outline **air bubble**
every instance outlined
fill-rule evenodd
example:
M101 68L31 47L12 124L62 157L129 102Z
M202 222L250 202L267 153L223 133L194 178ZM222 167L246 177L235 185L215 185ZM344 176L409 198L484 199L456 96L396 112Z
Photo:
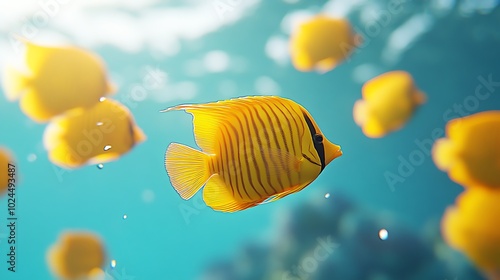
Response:
M32 153L28 155L27 159L29 162L33 162L36 161L37 157L36 154Z
M381 229L379 232L379 238L382 240L387 240L388 236L388 231L385 229Z
M330 193L327 193L323 196L327 199L330 197Z
M155 197L155 193L151 190L148 189L143 191L142 196L143 201L147 203L151 203L154 199Z
M99 169L103 169L104 167L105 166L101 163L97 165L98 170Z
M104 151L107 151L111 149L111 145L107 145L104 147Z

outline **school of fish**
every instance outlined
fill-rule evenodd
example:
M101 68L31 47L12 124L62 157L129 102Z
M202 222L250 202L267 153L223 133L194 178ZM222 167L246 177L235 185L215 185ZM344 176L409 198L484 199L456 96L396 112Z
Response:
M12 101L19 99L21 110L34 121L42 123L49 122L44 133L44 144L52 163L64 168L73 169L89 164L100 164L115 160L146 139L145 135L137 125L128 109L117 101L107 97L117 90L116 86L108 80L104 62L99 56L86 50L72 46L41 46L22 38L17 38L25 45L25 52L22 70L11 66L7 67L3 77L5 96Z
M162 110L166 112L182 110L192 115L194 136L200 150L177 143L170 143L165 153L165 168L172 186L182 199L188 200L203 188L203 199L208 207L221 212L236 212L281 199L291 194L299 192L314 182L322 172L336 173L334 169L325 171L326 166L343 154L340 145L329 142L310 112L293 100L277 96L247 96L207 103L178 105ZM51 163L71 169L117 160L147 138L128 108L109 97L119 89L109 80L104 60L96 54L75 46L43 46L19 37L25 48L23 68L8 66L4 72L3 87L7 100L18 101L22 112L36 123L48 123L42 139ZM451 180L465 187L464 191L446 211L442 220L442 234L449 245L463 252L491 279L500 279L500 230L497 226L500 207L500 111L488 111L453 120L446 125L447 137L435 142L432 154L436 167L448 173ZM426 102L426 94L417 87L414 77L404 70L392 70L366 81L362 87L361 98L353 106L353 119L367 138L380 138L402 129L417 112L418 107ZM296 70L304 72L316 71L325 73L333 70L350 57L363 42L363 38L354 32L349 20L320 14L305 21L294 30L289 39L290 58ZM77 279L102 275L106 254L103 241L97 235L86 232L65 232L47 252L47 263L54 276L64 279ZM0 165L4 166L14 161L11 152L2 148L0 152ZM5 195L9 183L9 177L0 173L0 195ZM320 120L321 126L325 129L328 123ZM171 112L166 118L175 118Z
M455 205L448 207L441 221L442 235L449 245L466 254L473 263L490 279L500 279L500 229L497 225L500 214L500 156L500 111L486 111L449 121L446 127L446 138L439 139L435 142L432 153L435 164L439 169L448 172L450 179L463 186L465 191L456 199Z

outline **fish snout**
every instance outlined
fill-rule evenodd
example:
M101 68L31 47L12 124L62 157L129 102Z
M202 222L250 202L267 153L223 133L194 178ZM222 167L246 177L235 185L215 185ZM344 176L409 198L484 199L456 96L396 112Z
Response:
M340 146L332 143L328 141L327 140L325 144L324 142L325 154L325 163L326 165L336 158L340 157L343 153Z

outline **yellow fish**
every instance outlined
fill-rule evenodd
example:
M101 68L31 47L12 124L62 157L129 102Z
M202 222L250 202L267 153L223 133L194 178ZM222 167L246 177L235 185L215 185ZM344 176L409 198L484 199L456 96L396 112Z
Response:
M302 24L293 34L290 40L290 49L292 62L296 69L302 71L311 71L316 69L322 72L326 72L331 70L344 60L351 54L355 47L361 43L362 39L360 35L354 33L350 24L346 19L336 18L332 18L325 15L319 15Z
M500 228L498 225L498 218L500 215L500 190L496 189L476 188L469 188L457 198L456 205L447 209L441 222L442 234L446 242L452 247L462 252L469 257L470 260L488 276L488 279L500 279Z
M87 110L78 110L53 119L46 128L44 135L44 145L49 155L49 159L55 164L67 168L76 168L88 163L102 163L114 160L126 153L137 144L145 140L145 136L141 129L137 126L132 115L128 109L118 102L110 99L105 99Z
M356 123L361 126L364 134L369 137L374 138L382 137L391 132L399 129L410 119L417 107L425 102L426 98L425 94L417 89L410 74L404 71L391 71L383 74L370 80L363 85L362 91L363 99L356 102L353 109L353 116Z
M92 233L82 232L68 232L60 235L58 242L50 247L47 254L47 262L53 274L62 279L86 279L98 275L105 262L106 254L102 242L99 237Z
M446 127L447 138L439 139L435 142L432 153L435 164L443 171L447 171L450 178L454 181L467 187L479 186L495 188L500 188L500 111L488 111L449 121Z
M108 82L104 63L97 55L76 47L47 47L34 44L25 40L21 40L26 45L25 58L26 69L17 69L11 66L6 69L4 76L4 87L7 98L12 101L20 98L20 109L32 119L38 122L44 122L71 109L78 108L88 108L99 102L99 98L108 95L114 91L114 87Z
M172 185L183 199L189 199L204 186L203 197L206 204L215 210L225 212L234 212L258 205L263 202L274 201L303 189L313 181L332 160L342 155L341 148L327 140L309 113L300 105L288 99L271 96L256 96L196 105L180 105L163 111L184 110L193 115L194 132L197 145L203 150L201 151L176 143L171 143L166 151L165 164Z
M11 154L7 149L0 147L0 167L4 170L0 170L0 196L4 194L8 189L9 183L13 183L15 186L17 182L15 180L16 176L15 172L9 172L9 164L14 164L13 159Z

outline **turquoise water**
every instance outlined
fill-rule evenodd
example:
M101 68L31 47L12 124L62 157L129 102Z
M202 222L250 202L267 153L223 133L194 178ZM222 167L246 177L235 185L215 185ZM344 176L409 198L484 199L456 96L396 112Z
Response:
M7 197L0 198L0 279L53 279L45 260L46 251L65 230L83 230L97 233L105 243L109 262L116 259L116 268L106 264L106 279L302 279L292 270L318 244L316 239L331 235L338 247L322 262L316 260L317 267L302 275L303 279L482 279L463 256L440 244L439 222L446 207L452 204L463 188L450 181L446 173L439 171L427 154L433 135L441 132L449 118L500 108L500 86L493 86L486 100L474 99L476 87L486 80L500 81L500 9L495 1L404 1L398 13L389 13L389 20L371 14L387 14L389 1L354 1L359 5L340 3L345 1L300 1L296 3L253 1L215 1L199 4L194 1L151 1L144 3L105 1L106 5L74 1L61 5L45 25L33 18L42 9L37 3L1 4L6 24L0 28L1 63L16 57L9 42L11 32L24 35L28 23L39 29L27 38L49 44L67 42L91 49L105 60L112 80L120 87L114 98L127 106L148 138L117 161L104 164L103 168L88 166L75 170L64 170L49 162L41 140L46 125L34 123L21 112L17 103L0 98L0 145L9 148L17 159L18 186L17 191L16 273L7 270ZM195 146L190 115L182 112L158 113L162 109L182 103L201 103L241 96L271 94L290 98L307 108L328 138L342 147L344 155L331 163L309 187L284 199L232 214L215 212L203 204L200 193L190 201L183 201L171 186L163 164L165 149L171 141ZM286 52L287 28L296 16L320 11L347 16L365 38L365 44L340 66L325 74L297 72L290 63ZM362 83L380 73L398 69L411 72L419 88L427 94L428 100L404 128L381 139L371 139L364 136L352 117L353 103L361 97ZM388 230L387 241L378 240L379 229ZM390 173L399 176L400 181L392 184L385 177ZM152 74L157 82L153 87L144 80Z

